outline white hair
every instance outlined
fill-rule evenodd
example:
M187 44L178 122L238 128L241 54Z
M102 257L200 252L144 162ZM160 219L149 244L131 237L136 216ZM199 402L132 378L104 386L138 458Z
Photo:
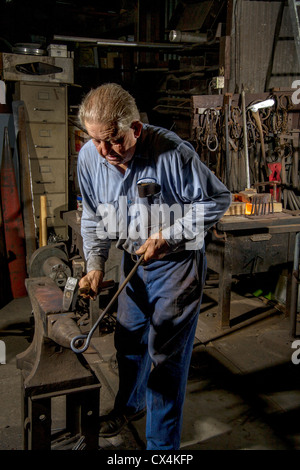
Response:
M78 117L83 127L85 126L85 123L99 123L115 127L119 130L126 131L130 128L132 122L140 120L140 115L133 97L119 85L114 83L108 83L91 90L85 97L82 102L79 109Z

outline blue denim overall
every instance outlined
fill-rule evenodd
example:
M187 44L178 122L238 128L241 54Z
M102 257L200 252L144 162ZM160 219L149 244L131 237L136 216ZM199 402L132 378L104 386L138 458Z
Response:
M156 450L179 449L182 424L183 406L190 362L206 272L205 255L199 251L184 251L177 254L168 255L162 260L155 260L139 267L136 273L119 296L115 344L119 369L119 390L114 407L129 413L134 413L147 407L146 436L148 450ZM134 262L129 254L124 252L120 284L131 270Z

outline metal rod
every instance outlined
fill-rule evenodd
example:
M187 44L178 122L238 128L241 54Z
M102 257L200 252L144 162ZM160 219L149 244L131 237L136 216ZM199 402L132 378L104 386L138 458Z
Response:
M205 33L195 33L185 32L178 30L171 30L169 34L169 40L172 42L182 42L191 43L204 44L208 41L207 34Z
M179 44L167 43L154 43L138 42L134 42L119 40L114 40L98 38L81 37L75 36L54 35L54 40L68 41L73 42L95 43L98 46L105 46L128 47L142 48L153 49L181 49L185 46Z
M194 348L199 345L205 345L229 335L244 327L250 326L254 323L258 322L272 315L274 315L282 312L278 309L270 307L270 310L267 311L257 315L247 320L241 322L233 326L232 326L227 330L216 335L200 341L199 343L194 344Z

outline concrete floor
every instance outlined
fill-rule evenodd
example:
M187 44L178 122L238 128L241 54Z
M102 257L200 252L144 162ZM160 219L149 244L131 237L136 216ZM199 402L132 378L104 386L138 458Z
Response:
M239 326L239 319L269 309L271 315L242 328L225 330L220 328L220 322L217 311L217 288L207 286L197 329L184 408L184 417L181 448L185 450L300 450L300 365L292 363L292 354L296 351L291 347L295 338L291 338L289 320L280 309L272 309L264 300L247 293L236 290L232 292L232 315L235 324ZM15 299L0 310L0 339L6 344L6 364L0 364L0 450L22 450L21 385L20 371L16 367L16 355L26 349L32 341L34 331L32 310L29 298ZM93 339L93 343L101 359L102 386L100 396L100 414L104 413L112 407L118 379L113 342L113 334L109 333ZM145 448L145 418L129 425L117 436L110 439L99 439L99 447L104 450L137 450ZM53 417L54 425L60 427L62 405L58 403Z

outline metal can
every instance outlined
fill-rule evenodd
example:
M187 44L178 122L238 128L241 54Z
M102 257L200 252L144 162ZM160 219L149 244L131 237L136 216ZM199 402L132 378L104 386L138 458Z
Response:
M79 195L77 197L77 209L78 211L82 211L83 210L82 203L82 197L83 196Z

